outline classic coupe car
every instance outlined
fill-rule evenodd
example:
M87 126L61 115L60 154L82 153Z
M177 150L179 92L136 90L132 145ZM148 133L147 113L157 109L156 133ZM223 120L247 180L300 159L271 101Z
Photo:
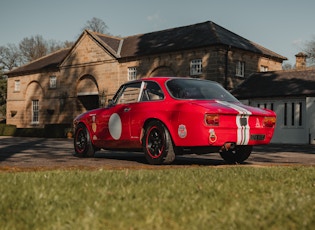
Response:
M271 141L274 131L276 120L276 114L270 110L247 106L241 103L218 83L211 81L192 78L176 77L156 77L152 78L145 78L125 83L118 90L114 97L109 102L107 107L89 111L80 115L74 119L74 147L76 156L93 157L96 151L102 149L108 150L143 151L149 164L171 164L177 154L195 153L200 154L218 152L227 163L240 163L244 161L250 156L253 146L267 144Z

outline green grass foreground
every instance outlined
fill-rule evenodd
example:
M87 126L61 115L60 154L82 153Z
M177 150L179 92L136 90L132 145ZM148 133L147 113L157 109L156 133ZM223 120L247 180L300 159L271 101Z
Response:
M230 167L217 167L171 168L160 170L131 170L67 171L46 171L38 172L0 173L0 229L133 229L251 229L314 229L315 223L315 167L257 167L234 166Z

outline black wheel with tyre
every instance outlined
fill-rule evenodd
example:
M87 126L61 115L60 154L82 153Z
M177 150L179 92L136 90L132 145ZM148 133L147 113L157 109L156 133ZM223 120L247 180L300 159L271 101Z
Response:
M229 164L242 163L249 157L252 151L253 147L251 146L237 146L233 149L225 150L225 149L221 151L220 152L221 157Z
M74 143L75 155L81 157L94 157L95 151L94 147L90 139L90 136L87 129L85 125L81 123L76 128L74 136Z
M175 154L171 137L167 128L160 121L154 120L149 123L145 128L143 140L143 147L146 159L151 164L157 165L160 164L169 164L173 162L175 158Z

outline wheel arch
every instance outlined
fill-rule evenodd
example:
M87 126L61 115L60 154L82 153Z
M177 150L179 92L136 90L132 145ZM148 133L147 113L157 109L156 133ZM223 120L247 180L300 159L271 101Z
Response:
M95 143L92 137L93 137L91 133L91 129L90 128L86 123L87 122L85 122L81 120L81 121L78 122L75 126L75 128L79 126L81 124L85 126L87 128L91 143L94 145L95 145ZM74 130L74 134L75 136L76 129Z
M165 122L161 119L157 118L148 118L143 124L142 130L141 131L141 135L140 140L142 144L143 142L144 132L147 125L152 121L158 121L162 123L168 131L169 133L173 144L175 144L174 141L173 133L171 129L170 128L170 124L167 123L169 122Z

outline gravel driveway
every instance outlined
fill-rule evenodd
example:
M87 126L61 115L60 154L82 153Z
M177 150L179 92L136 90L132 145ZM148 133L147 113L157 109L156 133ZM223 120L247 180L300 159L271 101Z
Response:
M171 165L153 166L146 163L143 153L131 152L114 152L101 150L97 153L95 158L79 158L73 156L73 139L34 138L16 137L2 137L0 139L0 171L14 171L37 170L60 169L118 169L130 168L139 169L143 168L150 169L156 169L168 167L174 168L179 167L214 166L222 166L226 165L218 153L202 155L197 155L193 154L181 156L177 156L175 160ZM315 166L315 145L282 145L271 144L266 146L255 146L252 154L248 160L242 165L255 166L284 165L298 165Z

